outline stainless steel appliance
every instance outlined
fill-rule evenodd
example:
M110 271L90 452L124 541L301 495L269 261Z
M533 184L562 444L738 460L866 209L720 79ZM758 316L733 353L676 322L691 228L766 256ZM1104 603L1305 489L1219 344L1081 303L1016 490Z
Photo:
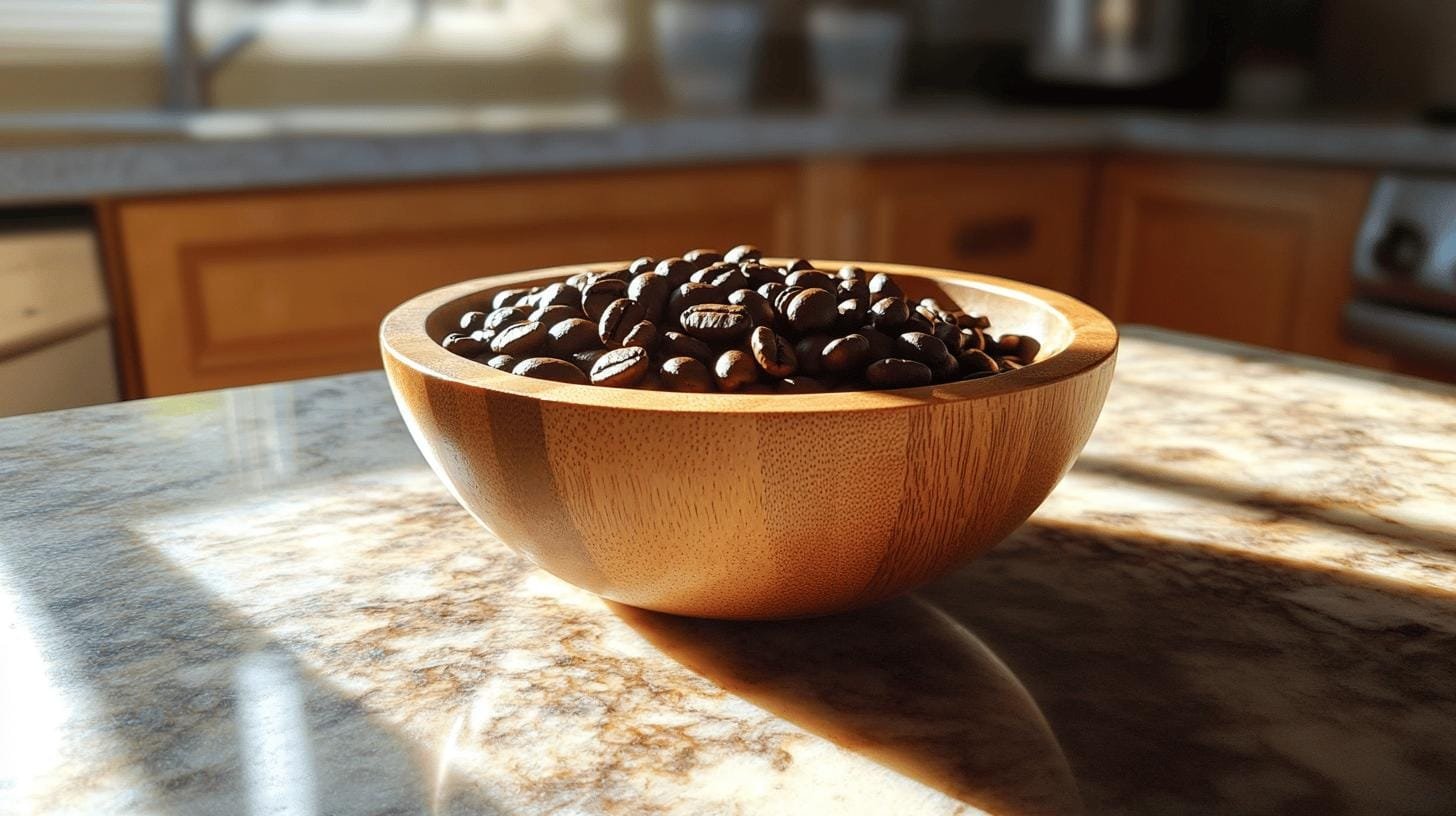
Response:
M1142 86L1170 78L1180 67L1185 56L1186 0L1045 0L1045 13L1034 43L1031 65L1032 74L1047 81L1114 87Z
M1456 374L1456 176L1392 174L1381 177L1375 186L1355 247L1353 262L1355 295L1344 311L1344 328L1351 341L1400 358L1434 365Z

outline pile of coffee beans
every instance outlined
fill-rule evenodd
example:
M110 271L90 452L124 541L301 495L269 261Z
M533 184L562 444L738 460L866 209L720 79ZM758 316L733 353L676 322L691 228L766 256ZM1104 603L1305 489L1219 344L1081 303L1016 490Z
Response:
M902 388L987 377L1033 363L1041 346L1034 338L1009 333L993 339L987 317L964 314L933 299L907 300L892 277L850 265L829 273L799 259L782 266L766 264L758 248L742 244L723 254L704 248L661 261L643 256L626 268L585 272L546 286L498 291L489 311L472 311L460 316L459 329L442 343L453 352L513 374L570 383L692 392L783 393Z

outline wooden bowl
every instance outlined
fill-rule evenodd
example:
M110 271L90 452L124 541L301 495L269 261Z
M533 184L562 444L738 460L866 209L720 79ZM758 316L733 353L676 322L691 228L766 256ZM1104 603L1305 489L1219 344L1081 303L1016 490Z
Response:
M496 536L546 570L600 596L638 607L691 616L743 619L807 616L855 608L905 592L992 547L1024 521L1064 475L1091 433L1111 381L1117 345L1116 329L1101 313L1066 295L1014 281L923 267L859 263L865 270L893 274L908 297L934 296L991 319L994 333L1030 334L1043 342L1036 364L982 380L891 391L782 395L686 394L565 384L514 376L447 352L439 343L466 310L487 309L496 290L551 282L606 263L544 269L466 282L425 293L397 307L381 324L384 366L404 419L426 459L464 507ZM821 261L820 268L836 269L843 261Z

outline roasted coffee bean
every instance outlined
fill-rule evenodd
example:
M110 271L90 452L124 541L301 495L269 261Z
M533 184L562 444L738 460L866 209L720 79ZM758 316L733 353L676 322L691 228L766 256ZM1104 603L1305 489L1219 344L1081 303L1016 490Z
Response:
M590 378L591 384L615 387L630 387L638 384L651 369L650 356L646 349L638 346L628 346L607 351L599 357L591 368Z
M796 332L805 333L826 329L832 325L838 316L837 305L832 294L821 288L806 288L789 300L783 312L790 324Z
M731 342L746 335L752 327L752 322L747 309L742 306L727 304L701 304L687 308L681 313L680 320L684 332L710 343L724 343Z
M641 305L628 298L619 298L606 307L597 323L600 340L609 348L620 347L627 336L647 316Z
M526 357L544 346L548 338L548 332L545 326L537 322L529 321L508 326L497 333L490 343L490 347L493 352L521 357Z
M961 328L970 329L976 329L984 332L990 325L989 319L984 316L978 316L966 314L957 316L957 323Z
M616 279L607 279L591 283L584 291L580 305L587 319L598 321L608 305L616 300L628 296L628 284Z
M837 271L837 277L842 281L863 281L865 278L865 273L863 269L854 265L844 265Z
M870 354L869 359L872 361L894 356L894 337L871 326L866 325L857 329L856 333L867 338L870 344Z
M715 359L712 350L706 343L690 335L674 331L669 331L664 333L661 343L660 354L665 357L689 356L706 363Z
M576 287L563 283L554 283L545 287L536 295L535 304L538 308L558 305L575 307L580 305L582 294Z
M912 315L917 315L924 319L932 328L939 318L937 316L936 309L925 304L924 300L916 303L912 308Z
M665 277L673 290L688 282L692 274L697 269L694 265L681 258L669 258L658 263L654 270L655 274Z
M899 328L900 332L913 331L922 332L928 334L933 334L933 325L920 314L911 313L903 324Z
M961 353L958 357L958 363L960 371L963 376L980 373L994 374L999 372L1000 368L994 359L982 351L973 349Z
M710 267L705 267L694 271L688 280L691 282L711 285L712 280L718 272Z
M463 314L460 319L458 324L462 333L470 333L485 328L484 323L487 313L479 311L470 311Z
M565 282L575 287L580 290L584 290L586 286L590 284L591 280L591 273L587 272L580 272L568 277Z
M482 328L497 331L515 323L526 322L532 312L526 308L513 306L494 309L485 318Z
M788 288L781 282L769 282L759 286L756 291L768 301L771 305L775 304L778 295Z
M841 301L850 299L857 300L867 305L871 302L868 287L863 281L852 281L840 280L836 287L836 298Z
M801 339L794 345L794 353L798 363L798 370L803 373L811 375L818 375L823 373L822 358L823 351L832 340L830 336L822 334L814 334Z
M967 328L960 329L962 339L961 346L963 350L969 349L980 350L985 350L986 346L986 339L983 332L979 329Z
M818 270L808 269L793 272L786 276L785 281L786 285L825 290L832 293L836 291L838 281L826 273Z
M943 343L932 334L916 331L901 333L896 339L896 356L920 361L934 370L954 363L954 359Z
M1014 358L1008 357L1004 357L997 360L998 364L1002 371L1007 371L1016 370L1024 367L1024 365Z
M875 327L888 332L895 332L906 323L909 317L909 308L902 298L891 296L875 301L869 309L869 318Z
M932 383L933 375L929 367L917 361L897 358L887 358L873 363L868 366L865 373L866 379L872 387L893 389L923 386Z
M585 373L589 374L596 361L609 350L602 348L597 348L578 352L569 355L570 361Z
M751 331L749 344L751 352L759 366L770 376L783 378L792 374L797 370L797 357L792 346L782 337L766 326L758 326Z
M1003 357L1009 357L1024 365L1033 362L1040 350L1040 343L1033 338L1021 335L1007 334L1000 337L996 343L996 351Z
M700 269L722 261L723 258L722 254L712 249L701 248L689 251L683 255L682 258Z
M623 268L621 269L604 270L593 274L591 278L592 282L608 280L616 280L627 284L633 276L629 269Z
M810 270L814 269L813 265L807 260L802 258L792 259L785 267L787 273L797 272L803 270Z
M868 338L856 333L833 340L825 346L821 354L821 368L826 371L838 374L856 373L863 369L869 361L870 345Z
M752 356L746 352L734 349L726 351L717 358L714 367L714 376L720 390L727 392L735 392L756 381L759 375L760 369Z
M785 315L790 301L805 289L801 287L796 287L786 286L782 289L777 291L772 301L774 308L781 315Z
M808 376L798 375L785 378L779 383L778 393L785 394L797 394L818 393L826 390L825 386L818 380Z
M500 291L493 296L492 303L492 308L498 308L515 305L517 299L522 295L527 294L527 290L523 289L509 288Z
M756 246L749 244L742 244L732 248L724 255L724 259L729 262L737 264L747 261L759 261L763 256L762 251Z
M529 320L539 322L549 328L565 320L583 317L582 311L574 306L553 305L539 307L529 316Z
M963 341L959 328L952 322L936 322L932 333L944 344L950 353L955 354L961 350Z
M751 289L743 288L732 292L728 297L728 302L733 305L742 306L747 312L753 325L758 326L772 326L775 314L772 306L766 298Z
M628 270L634 278L645 273L651 272L657 264L656 260L649 256L643 256L634 260L629 266Z
M680 325L680 319L683 312L692 306L717 302L720 294L717 289L709 284L695 283L689 282L681 286L669 300L664 320L670 325Z
M740 269L748 276L753 287L759 287L768 283L782 283L784 277L781 270L775 267L769 266L756 262L745 262L740 265Z
M658 339L658 331L654 323L645 320L637 322L622 340L622 346L640 347L650 351L655 347Z
M489 346L489 341L479 332L473 332L468 334L462 333L455 333L448 335L441 344L448 350L461 356L470 357L476 357L485 351Z
M717 274L709 282L724 292L730 292L750 286L752 281L747 275L736 267L732 267Z
M864 323L867 313L867 309L863 301L855 299L842 300L837 304L838 316L835 323L836 327L845 332L852 331Z
M599 346L600 341L596 324L588 320L580 318L569 318L553 325L549 330L549 347L557 356L565 356Z
M485 362L489 367L509 373L520 360L512 355L498 354L488 358Z
M589 380L583 372L574 365L564 360L548 357L532 357L520 361L512 368L511 373L516 375L573 384L588 384Z
M660 320L673 289L666 278L646 271L634 277L627 289L627 296L641 304L650 320Z
M903 292L890 276L884 273L878 273L870 278L868 285L871 295L878 299L888 297L903 298Z
M664 387L672 391L704 393L714 390L714 380L707 367L701 362L691 357L672 357L663 362L658 371L659 380Z

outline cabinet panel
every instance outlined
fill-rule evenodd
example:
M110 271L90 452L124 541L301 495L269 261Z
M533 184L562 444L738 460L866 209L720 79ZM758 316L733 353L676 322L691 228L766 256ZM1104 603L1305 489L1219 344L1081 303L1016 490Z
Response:
M626 259L642 253L676 254L696 246L728 246L746 239L771 250L792 251L796 225L794 198L798 177L791 166L761 166L661 171L123 202L115 206L121 260L132 304L135 339L144 394L156 395L377 367L377 323L392 306L420 291L472 277L592 259Z
M1368 174L1356 171L1304 169L1209 161L1127 158L1108 163L1100 183L1092 299L1117 321L1149 324L1345 359L1357 354L1339 338L1339 311L1349 294L1349 258L1370 183Z
M869 162L866 175L866 251L870 258L929 265L1018 279L1077 295L1083 291L1087 217L1092 171L1088 157L1001 157L882 160Z

